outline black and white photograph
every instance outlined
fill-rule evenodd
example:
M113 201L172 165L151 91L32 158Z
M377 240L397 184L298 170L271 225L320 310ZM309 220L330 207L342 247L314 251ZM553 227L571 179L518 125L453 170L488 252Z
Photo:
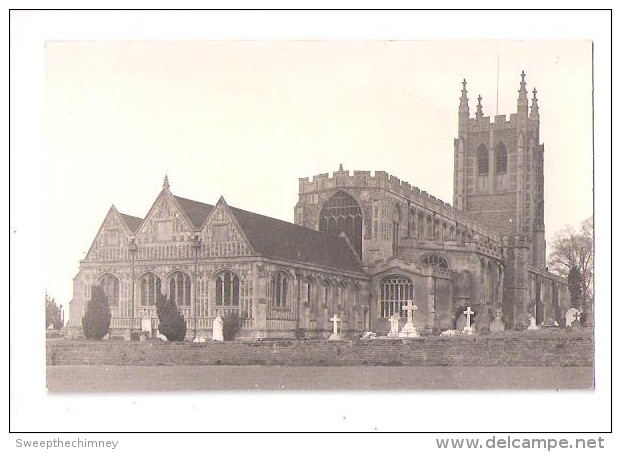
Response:
M594 150L599 128L594 92L610 88L596 79L609 44L568 27L577 17L565 11L556 36L541 19L512 33L501 30L513 14L528 20L540 12L409 12L403 17L355 14L349 34L337 27L342 15L287 12L288 22L274 12L188 11L44 12L12 11L12 120L16 124L11 143L11 330L11 368L36 369L27 378L34 394L14 398L11 421L17 431L87 432L230 431L595 432L609 429L606 413L577 421L566 410L595 411L610 399L610 300L609 261L595 259L595 235L604 260L609 254L610 190L596 174L596 163L609 159L609 149ZM460 32L415 33L411 27L429 21L450 20ZM473 22L499 21L483 37L472 33ZM33 76L18 80L35 63L37 88L30 90ZM31 43L38 44L33 61L20 58ZM33 133L28 133L29 108L35 104ZM277 26L270 31L259 25L264 17ZM599 205L597 183L605 186ZM17 96L29 92L32 103ZM145 28L131 32L134 21Z

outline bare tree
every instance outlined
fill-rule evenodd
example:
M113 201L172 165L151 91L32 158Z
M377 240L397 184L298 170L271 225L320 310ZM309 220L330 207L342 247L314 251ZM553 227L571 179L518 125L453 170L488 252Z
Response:
M593 257L594 253L593 230L593 217L582 222L579 230L569 227L565 228L556 234L551 246L552 250L550 257L550 265L553 270L568 278L573 267L572 279L576 277L580 284L580 307L587 308L593 303ZM574 276L576 271L580 277Z

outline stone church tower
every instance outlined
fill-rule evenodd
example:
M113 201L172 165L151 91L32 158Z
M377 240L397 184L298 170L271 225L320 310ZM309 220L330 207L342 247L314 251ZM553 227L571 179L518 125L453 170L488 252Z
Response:
M497 115L491 124L489 116L483 116L482 99L479 95L475 117L470 119L466 83L464 79L459 109L458 136L455 140L454 163L454 205L474 219L508 236L525 235L531 240L532 250L529 262L532 266L545 267L544 187L543 164L544 145L539 143L539 116L536 92L534 88L531 108L529 113L525 76L522 71L516 114L511 114L508 122L505 115Z
M475 117L470 117L465 79L462 89L458 115L458 137L454 141L454 205L473 219L496 230L501 234L506 266L505 294L505 312L509 311L510 322L513 323L518 312L523 312L527 303L538 302L528 295L528 269L545 271L546 257L544 214L544 146L539 140L539 118L537 90L533 88L530 112L524 71L522 72L517 102L517 113L511 114L509 120L503 115L497 115L492 123L489 116L484 116L481 96L478 96Z

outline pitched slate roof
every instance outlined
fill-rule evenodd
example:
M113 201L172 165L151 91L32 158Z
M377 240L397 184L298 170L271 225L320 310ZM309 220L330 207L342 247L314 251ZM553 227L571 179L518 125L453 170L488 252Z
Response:
M144 220L141 218L125 214L119 212L119 214L121 218L129 228L131 231L135 233Z
M268 257L279 258L294 261L304 262L337 269L362 273L361 264L355 252L344 239L290 223L236 208L229 207L249 241L251 245L258 254Z
M211 205L173 195L176 201L183 210L190 220L195 228L198 229L202 226L206 218L213 208L213 206Z

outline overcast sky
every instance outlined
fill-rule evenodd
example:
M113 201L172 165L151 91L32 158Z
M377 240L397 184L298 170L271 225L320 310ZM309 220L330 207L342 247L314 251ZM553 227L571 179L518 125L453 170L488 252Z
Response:
M109 42L47 42L45 63L46 199L46 288L63 303L71 299L71 281L112 203L123 213L144 217L160 190L167 173L174 194L214 204L222 194L229 204L291 222L298 191L298 178L336 170L341 162L346 170L384 170L452 204L453 140L456 136L457 114L462 78L467 80L472 116L480 93L485 115L496 115L496 84L498 76L498 114L514 114L521 71L525 70L530 99L533 86L538 90L541 119L541 140L545 143L546 221L548 239L565 224L575 225L592 214L591 42L585 41L339 41L257 41Z
M19 398L22 425L47 425L51 420L71 426L72 431L91 430L90 400L47 398L40 373L20 370L43 361L42 332L29 325L44 289L65 305L72 297L72 281L111 204L126 214L144 217L158 194L167 173L174 194L214 204L222 194L231 205L291 222L300 178L336 170L341 162L347 170L384 170L452 204L453 141L457 133L457 115L462 79L467 78L472 116L477 95L481 93L485 115L496 114L496 85L498 76L498 114L515 113L521 71L525 70L529 99L537 87L541 119L541 140L545 145L545 195L548 244L555 231L567 224L575 225L591 215L593 153L591 39L595 39L596 111L596 171L599 224L608 227L610 197L609 21L604 12L515 11L507 12L243 12L12 12L11 49L11 325L11 341L24 352L10 355L26 397ZM455 404L454 395L417 393L414 405L394 398L389 405L373 406L374 413L384 414L387 406L408 411L405 416L362 416L360 424L409 430L412 406L425 406L425 415L417 418L419 428L437 431L437 418L447 419L452 429L479 428L482 415L489 430L564 431L575 421L575 405L592 414L580 420L579 431L602 431L610 398L600 383L611 376L603 359L597 367L599 387L595 394L503 394L504 416L490 416L487 407L496 402L497 394L460 394L458 404L467 407L472 416L445 407ZM133 398L107 418L113 430L133 416ZM295 412L297 420L314 412L302 412L296 399L277 398L285 412ZM369 400L350 397L345 406L366 414ZM151 430L153 414L123 424ZM183 417L185 428L201 429L202 418ZM325 411L329 401L306 398L304 404ZM255 423L264 400L243 412ZM598 350L606 346L609 330L599 331ZM230 419L213 410L210 426ZM601 236L598 255L607 255L606 236ZM605 319L609 304L599 304L598 318ZM597 296L605 300L608 287L603 283ZM605 282L606 273L595 282Z

